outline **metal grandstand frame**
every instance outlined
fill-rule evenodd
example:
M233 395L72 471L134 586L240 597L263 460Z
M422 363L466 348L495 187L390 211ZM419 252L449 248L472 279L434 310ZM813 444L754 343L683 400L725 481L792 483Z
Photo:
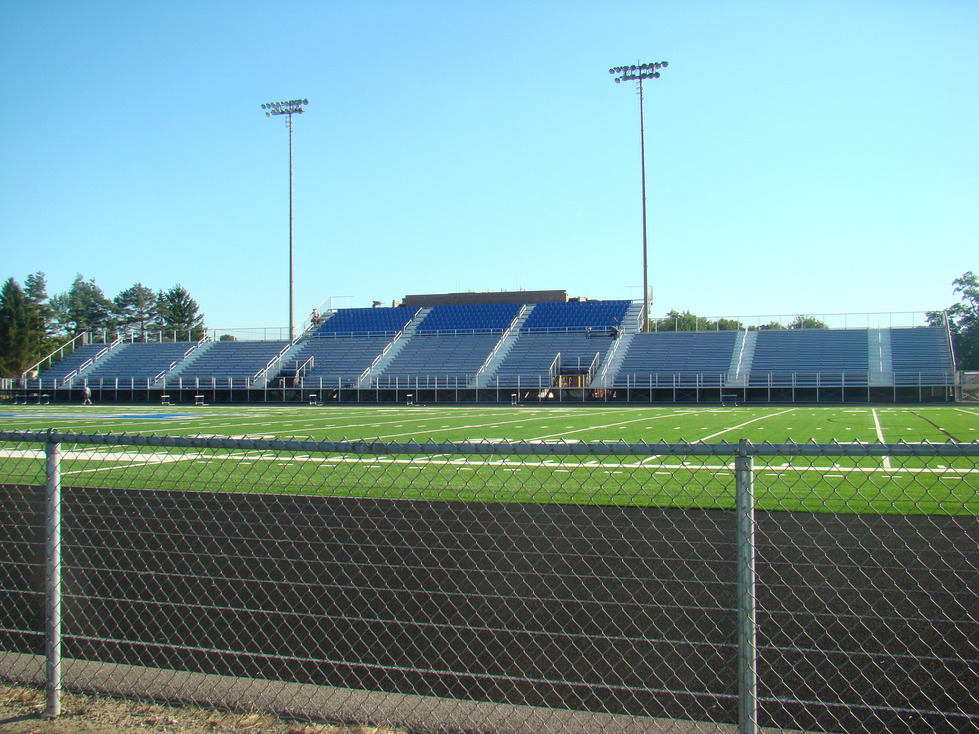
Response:
M743 375L740 354L736 368L726 371L650 371L634 374L609 367L620 349L619 331L585 330L590 336L611 337L608 347L597 350L587 369L576 370L579 380L566 380L562 374L563 356L559 353L549 357L540 376L517 374L503 381L486 366L507 352L500 347L511 337L523 333L512 322L481 365L470 374L418 374L411 376L374 374L374 369L408 327L395 332L366 369L358 368L359 377L336 379L307 374L296 361L296 369L284 377L297 352L289 352L312 333L313 327L289 342L263 367L240 377L181 378L176 360L147 378L90 378L92 364L127 342L174 342L181 336L172 332L147 334L141 339L109 333L80 334L25 372L20 379L0 383L7 399L25 403L78 402L87 383L96 401L160 403L165 394L167 402L208 403L257 402L298 403L403 403L411 393L413 403L609 403L900 403L949 402L964 399L963 379L953 366L900 372L897 367L888 375L853 369L767 372L749 369ZM821 315L821 319L845 326L842 330L873 329L874 324L902 332L934 321L929 314L899 313ZM102 349L72 370L55 377L32 377L32 371L51 365L81 345L103 344ZM198 342L186 342L185 357L207 341L225 341L234 336L214 330ZM951 337L946 319L943 338L953 359ZM267 330L251 333L264 338L245 341L269 341ZM574 331L562 326L546 332ZM757 322L773 317L757 316Z

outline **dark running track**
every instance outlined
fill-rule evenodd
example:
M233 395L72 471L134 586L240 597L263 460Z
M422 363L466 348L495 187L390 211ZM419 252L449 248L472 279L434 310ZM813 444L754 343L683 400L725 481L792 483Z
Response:
M720 722L736 722L734 517L723 511L398 501L245 494L64 488L64 656L216 674L582 711ZM975 732L979 726L979 570L977 517L758 513L761 724L816 731ZM40 489L0 484L0 650L43 653Z

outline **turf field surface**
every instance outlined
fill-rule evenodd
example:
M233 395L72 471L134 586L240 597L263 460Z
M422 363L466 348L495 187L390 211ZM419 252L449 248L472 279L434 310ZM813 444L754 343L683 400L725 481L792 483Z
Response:
M597 448L593 455L563 456L560 451L521 456L434 451L416 455L381 449L370 453L214 448L177 449L80 444L65 447L63 481L88 486L318 494L436 500L718 508L734 506L733 456L685 456L656 451L656 444L685 442L820 443L972 442L978 440L979 409L959 406L757 407L736 408L498 407L298 407L252 406L178 408L166 413L150 408L20 406L0 419L1 430L142 435L331 441L478 443L526 442L545 451L557 444L571 444L579 449L606 444L648 444L652 448L629 455L608 455ZM761 509L912 514L979 514L979 470L976 457L822 456L783 456L755 458L757 503ZM3 482L36 484L44 480L40 446L6 445L0 459Z
M0 430L45 431L50 428L78 433L115 433L187 436L206 435L290 438L312 438L316 440L449 441L511 440L526 441L724 442L745 438L755 442L866 442L870 443L979 441L979 406L942 406L736 407L541 407L415 406L379 407L249 406L168 408L98 405L79 407L55 406L10 406L11 410L0 410Z

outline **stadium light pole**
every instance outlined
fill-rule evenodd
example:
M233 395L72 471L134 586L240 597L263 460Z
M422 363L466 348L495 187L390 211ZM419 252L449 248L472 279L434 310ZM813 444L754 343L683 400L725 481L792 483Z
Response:
M641 179L642 233L643 306L640 331L647 332L649 328L649 300L648 267L647 220L645 148L643 96L643 80L660 78L660 69L669 66L667 61L649 63L619 67L609 69L609 73L616 76L614 80L616 84L625 81L636 81L638 86L640 117Z
M288 265L289 285L289 327L290 341L295 340L294 276L294 242L293 209L293 124L292 119L294 114L302 114L304 111L303 107L309 104L308 99L297 99L289 101L268 103L261 105L267 117L286 115L289 134L289 261Z

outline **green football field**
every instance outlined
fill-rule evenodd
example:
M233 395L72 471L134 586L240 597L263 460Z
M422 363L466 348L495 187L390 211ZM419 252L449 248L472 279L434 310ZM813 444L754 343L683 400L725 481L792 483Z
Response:
M539 446L697 442L822 443L979 442L979 407L957 406L718 407L408 406L262 406L165 407L101 405L89 406L9 406L0 412L0 430L117 434L402 442L529 442ZM658 454L655 447L640 455L463 455L445 452L422 455L379 453L362 455L312 452L77 445L65 447L63 482L96 486L331 494L419 499L726 508L734 505L732 457ZM755 458L757 502L762 509L903 513L979 514L979 457L771 457ZM0 443L0 482L39 483L45 470L36 445Z
M744 437L754 442L818 441L907 442L979 441L979 406L793 407L568 407L396 406L279 407L261 404L256 406L160 407L102 405L86 406L8 406L0 411L0 430L45 430L49 428L80 433L101 432L140 434L301 437L320 440L359 439L398 441L425 439L452 441L485 439L654 442L736 441Z

